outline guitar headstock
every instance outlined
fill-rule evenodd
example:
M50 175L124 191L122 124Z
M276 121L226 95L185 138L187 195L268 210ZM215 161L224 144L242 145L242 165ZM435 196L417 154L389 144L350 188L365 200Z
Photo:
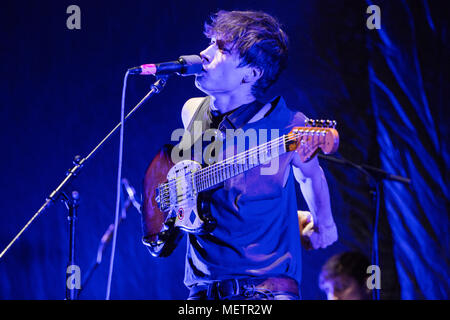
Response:
M304 127L294 127L287 136L286 141L286 151L292 151L296 150L300 156L302 162L306 162L312 159L317 153L319 149L326 154L330 154L337 151L339 144L339 135L336 129L336 121L326 120L316 120L306 119Z

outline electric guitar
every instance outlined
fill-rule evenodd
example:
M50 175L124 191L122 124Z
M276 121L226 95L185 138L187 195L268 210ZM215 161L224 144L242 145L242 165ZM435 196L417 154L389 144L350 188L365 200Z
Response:
M147 170L144 180L144 194L143 217L144 226L149 240L161 239L161 235L171 228L178 228L188 233L196 234L211 231L215 225L215 220L208 211L203 208L208 192L227 180L260 165L267 163L272 159L290 151L297 151L303 163L315 157L320 148L326 155L337 151L339 143L339 136L335 127L337 122L328 120L305 120L305 127L295 127L287 134L205 167L195 161L183 160L174 165L170 158L170 148L163 149L153 160Z

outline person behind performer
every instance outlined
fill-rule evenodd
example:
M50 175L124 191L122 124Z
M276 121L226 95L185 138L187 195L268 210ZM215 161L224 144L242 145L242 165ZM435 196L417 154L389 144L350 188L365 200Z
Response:
M315 227L309 238L313 249L324 248L337 241L337 229L332 215L327 181L316 157L304 164L297 152L293 151L280 155L277 173L270 175L263 175L255 168L225 181L222 185L211 191L206 207L217 222L215 228L205 234L187 234L187 247L184 284L190 289L189 299L298 299L301 274L301 250L295 186L297 180L310 211L314 215ZM195 86L208 96L189 99L182 108L181 117L186 130L191 131L195 121L201 122L203 129L218 128L225 115L244 114L256 108L256 113L240 127L244 129L280 129L280 134L287 134L295 126L303 126L306 118L302 113L289 109L281 96L266 103L261 101L262 94L277 80L287 61L288 40L278 21L268 13L253 11L218 11L205 26L205 34L211 43L200 53L204 71L195 76ZM179 230L166 231L164 240L152 231L150 212L151 200L144 186L144 236L143 241L154 256L168 256L181 236Z
M370 264L368 258L358 251L351 251L337 254L328 259L322 268L319 278L319 287L326 295L328 300L367 300L371 299L371 291L367 285L367 277L368 279L367 269Z

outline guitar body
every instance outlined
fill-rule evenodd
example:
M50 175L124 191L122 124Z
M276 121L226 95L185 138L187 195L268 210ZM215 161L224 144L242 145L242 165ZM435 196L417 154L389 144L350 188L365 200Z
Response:
M165 145L152 160L146 171L143 183L143 193L142 216L144 237L149 241L156 241L158 234L162 229L167 217L168 213L160 210L157 202L156 201L156 192L159 183L165 179L170 169L174 165L170 158L170 154L172 149L171 145Z
M149 241L155 241L162 234L173 227L178 228L189 233L199 233L211 231L215 225L215 221L211 216L207 206L210 193L204 192L198 195L197 188L192 174L202 168L198 162L188 160L184 160L174 165L170 157L172 146L165 146L153 159L146 172L144 180L144 193L143 220L145 236ZM166 195L167 203L161 200L164 193ZM163 182L167 183L164 188L160 187Z

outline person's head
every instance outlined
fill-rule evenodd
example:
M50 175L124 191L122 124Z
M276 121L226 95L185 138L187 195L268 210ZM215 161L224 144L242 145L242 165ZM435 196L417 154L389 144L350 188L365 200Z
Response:
M208 94L225 94L239 90L245 90L255 98L260 97L277 79L287 62L288 39L277 20L265 12L245 11L220 11L211 18L211 23L205 23L204 33L211 41L209 46L199 54L202 58L205 72L196 76L196 84L198 88Z
M366 282L368 277L367 269L370 264L368 259L362 254L358 252L345 252L333 256L326 262L322 268L319 278L319 288L326 293L328 300L366 300L371 298L371 291L367 286Z

